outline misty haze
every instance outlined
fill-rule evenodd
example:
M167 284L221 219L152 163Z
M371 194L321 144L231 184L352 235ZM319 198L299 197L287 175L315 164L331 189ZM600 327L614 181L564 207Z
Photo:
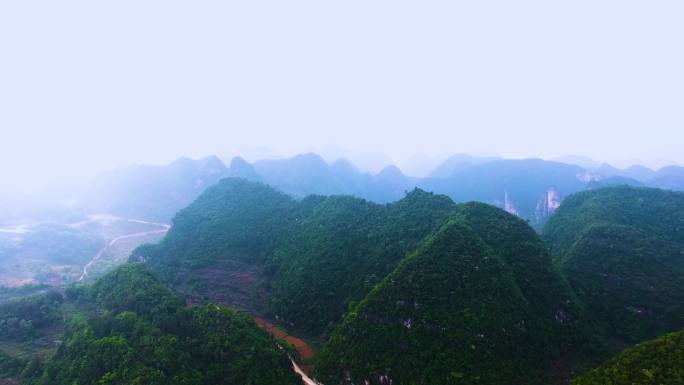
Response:
M201 3L149 1L5 2L0 10L0 385L657 385L684 385L684 56L681 49L683 4L678 2L586 1L553 4L539 1L473 3L396 1Z

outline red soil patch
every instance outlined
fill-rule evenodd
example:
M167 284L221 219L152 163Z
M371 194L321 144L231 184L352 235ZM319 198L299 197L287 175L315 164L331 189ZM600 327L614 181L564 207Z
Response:
M267 332L277 338L282 339L286 339L288 336L289 335L285 332L277 328L273 329L267 330Z
M314 353L310 346L302 339L288 334L284 331L272 323L252 314L253 319L257 324L257 325L276 338L283 339L294 347L303 361L308 361L314 358ZM308 375L313 369L313 365L303 365L301 367L302 371Z
M300 355L301 355L303 360L308 360L306 361L313 359L315 356L313 351L310 346L306 345L299 350Z

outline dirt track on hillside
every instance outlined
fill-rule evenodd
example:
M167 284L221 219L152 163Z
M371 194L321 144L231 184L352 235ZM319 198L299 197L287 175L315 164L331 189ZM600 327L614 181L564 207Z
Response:
M253 320L263 329L276 338L284 340L295 348L303 362L310 362L315 356L313 351L309 345L305 341L298 337L290 335L286 332L279 328L274 324L257 316L252 315ZM293 364L296 372L301 375L304 381L308 385L320 385L308 377L311 373L313 369L313 365L306 365L298 366L293 360Z

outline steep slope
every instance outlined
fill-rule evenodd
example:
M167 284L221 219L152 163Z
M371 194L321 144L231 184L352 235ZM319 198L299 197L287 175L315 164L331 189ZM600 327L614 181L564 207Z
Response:
M543 230L543 237L550 246L557 262L578 295L598 319L603 322L609 334L621 341L631 343L649 339L684 326L684 249L684 194L648 188L615 187L579 193L568 198Z
M292 225L307 207L285 194L263 184L236 178L226 178L209 189L192 204L178 213L167 236L158 245L146 245L135 250L130 257L132 261L143 261L165 280L171 282L192 296L205 297L234 306L263 310L267 299L263 297L264 266Z
M308 215L294 225L291 234L276 251L273 262L277 271L273 278L273 297L271 305L271 313L292 326L310 333L319 334L332 323L337 323L353 301L358 301L376 284L392 271L403 257L418 246L423 239L438 228L455 208L453 202L446 197L415 190L398 202L387 205L379 205L356 198L346 197L329 197L321 200Z
M186 158L181 158L167 165L161 166L133 166L117 170L100 176L91 188L80 201L79 206L90 212L116 214L116 215L160 221L169 221L177 211L189 204L207 188L227 175L228 170L218 158L212 156L201 160L196 161Z
M67 328L57 352L27 362L21 357L12 358L5 352L5 374L21 377L23 383L31 385L94 384L194 384L198 385L221 384L241 385L246 384L301 384L301 380L293 371L288 358L276 345L275 341L257 327L248 316L214 305L188 308L183 300L153 277L143 265L124 265L96 282L92 287L73 288L67 292L67 299L60 309L61 315L56 319L68 319ZM48 312L50 323L56 318ZM29 314L33 319L39 315Z
M660 337L654 340L643 343L624 351L620 355L597 368L583 375L572 381L572 385L653 385L657 384L678 385L684 384L684 332L677 332Z
M460 206L457 215L413 254L404 259L368 296L348 313L343 322L333 333L321 355L317 375L326 383L350 383L394 384L545 384L550 378L561 379L568 374L582 353L592 355L594 341L590 324L565 283L552 267L550 257L533 231L520 220L497 209L478 204Z
M268 186L239 179L228 178L209 189L191 205L178 214L167 237L159 245L140 247L131 257L133 261L145 261L150 268L195 298L213 300L277 317L294 328L313 334L321 334L330 323L338 322L352 301L358 301L377 283L396 266L400 259L419 245L420 241L440 226L455 206L449 198L415 190L397 203L381 205L356 198L341 196L311 196L298 201Z

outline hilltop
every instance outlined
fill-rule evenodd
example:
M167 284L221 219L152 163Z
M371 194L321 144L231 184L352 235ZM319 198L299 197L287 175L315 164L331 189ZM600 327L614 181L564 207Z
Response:
M336 383L345 378L352 383L368 381L372 384L398 383L405 384L451 384L472 383L495 384L545 384L552 380L556 383L569 374L571 366L580 365L581 356L591 356L597 346L591 323L564 280L553 268L550 257L534 231L522 221L496 208L480 204L460 205L455 216L413 253L408 256L357 305L349 311L341 325L335 329L321 356L317 374L327 383Z
M684 197L682 193L646 188L615 187L579 193L568 198L544 228L543 237L550 247L556 261L576 292L594 316L602 322L608 333L620 343L632 343L642 341L684 327L684 288L682 284L684 277Z

